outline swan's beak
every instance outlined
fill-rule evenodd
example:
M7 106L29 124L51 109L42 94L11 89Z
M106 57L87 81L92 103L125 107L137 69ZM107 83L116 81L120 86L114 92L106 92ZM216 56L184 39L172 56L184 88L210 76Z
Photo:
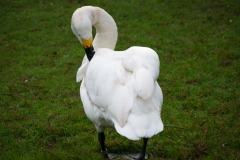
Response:
M88 48L92 46L92 39L91 36L88 40L82 39L81 39L83 47L86 48Z
M82 39L81 38L82 44L83 46L87 55L88 60L90 61L94 55L95 54L94 49L92 45L92 40L91 36L88 40Z

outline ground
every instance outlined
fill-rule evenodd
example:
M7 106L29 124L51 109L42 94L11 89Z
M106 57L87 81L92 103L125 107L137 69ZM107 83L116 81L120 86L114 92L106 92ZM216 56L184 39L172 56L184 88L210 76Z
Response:
M157 81L163 90L164 100L161 116L165 127L164 131L149 140L147 151L151 159L238 159L240 147L240 108L240 71L240 28L240 1L236 0L225 1L221 0L204 1L196 0L184 0L180 1L166 0L160 1L156 0L148 1L139 0L117 1L106 0L102 1L68 0L54 0L50 1L24 0L18 1L11 0L0 2L0 17L1 26L0 33L0 71L1 75L0 84L1 94L0 99L0 151L1 159L7 160L22 159L101 159L97 135L94 126L85 115L79 95L79 84L75 82L76 73L85 53L83 48L71 31L70 23L72 14L77 8L86 5L92 5L101 7L111 14L117 23L119 34L116 50L124 50L132 46L146 46L155 50L159 55L161 62L160 75ZM113 152L132 152L141 150L142 141L131 141L121 136L114 130L106 130L106 147Z

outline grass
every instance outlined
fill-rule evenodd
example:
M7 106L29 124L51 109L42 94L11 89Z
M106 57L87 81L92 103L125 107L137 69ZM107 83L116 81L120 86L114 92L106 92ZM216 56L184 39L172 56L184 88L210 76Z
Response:
M86 5L92 5L102 7L113 16L118 26L119 36L116 50L124 50L133 45L142 46L147 46L154 49L159 55L161 62L161 71L158 81L164 93L164 102L161 116L165 125L164 131L150 139L147 150L151 159L239 159L240 155L240 97L240 52L240 13L239 9L240 1L236 0L218 0L206 1L196 0L192 1L188 0L177 1L167 0L159 1L155 0L147 1L140 0L118 1L105 0L101 1L67 0L38 1L34 0L8 1L0 1L0 20L1 24L0 35L0 71L1 75L0 84L1 93L0 98L0 159L8 160L57 159L102 159L99 153L100 147L97 140L97 134L93 125L85 115L79 97L79 85L75 81L76 72L84 55L84 51L77 39L73 34L70 27L70 22L72 14L76 8ZM106 144L108 149L114 152L124 152L140 150L143 141L130 141L110 129L106 131Z

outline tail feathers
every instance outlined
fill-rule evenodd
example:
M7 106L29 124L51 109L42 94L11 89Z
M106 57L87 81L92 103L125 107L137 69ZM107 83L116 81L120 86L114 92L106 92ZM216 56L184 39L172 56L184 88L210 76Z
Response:
M138 140L142 138L149 138L157 134L163 130L163 124L161 119L159 117L156 122L150 123L149 118L150 117L141 117L129 116L128 122L126 123L124 127L119 126L119 125L116 121L114 122L115 128L119 134L120 134L132 140ZM148 126L144 125L142 122L142 120L145 120L145 122L149 122L144 124L148 124ZM134 120L134 122L131 122L131 118L135 119ZM137 120L141 120L141 122L139 121Z

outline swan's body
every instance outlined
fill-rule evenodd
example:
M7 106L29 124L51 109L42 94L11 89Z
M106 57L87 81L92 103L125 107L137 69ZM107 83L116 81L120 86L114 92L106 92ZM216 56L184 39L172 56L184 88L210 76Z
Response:
M118 133L132 140L138 140L141 138L149 138L163 130L163 124L160 115L163 98L161 89L156 81L159 74L159 66L160 64L158 56L152 49L144 47L132 47L124 51L114 51L115 46L117 39L117 30L115 22L109 14L103 10L97 7L86 6L78 9L74 13L72 19L72 29L75 34L83 45L86 50L88 59L85 56L81 66L77 73L77 82L82 81L80 89L80 93L86 115L94 123L98 133L103 133L104 129L110 127L115 128ZM91 50L91 53L95 56L88 56L89 50L92 46L91 42L92 38L92 25L96 27L97 33L93 42L93 46L95 51ZM102 147L103 151L106 147Z
M109 49L99 49L94 56L88 67L86 75L82 83L80 93L81 91L81 98L84 105L84 109L88 117L95 125L99 132L103 131L105 127L115 127L118 133L132 140L137 140L143 137L150 137L158 133L164 129L159 114L162 101L162 93L160 88L155 81L158 75L158 71L159 63L158 58L154 51L148 48L138 47L134 47L122 52L116 52Z

